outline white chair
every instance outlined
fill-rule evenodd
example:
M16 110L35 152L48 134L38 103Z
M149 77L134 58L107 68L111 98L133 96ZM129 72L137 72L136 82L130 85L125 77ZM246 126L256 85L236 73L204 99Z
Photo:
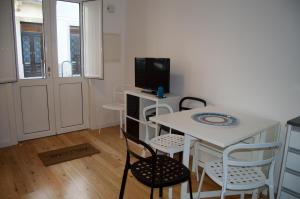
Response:
M205 165L207 161L208 162L222 157L223 151L223 149L209 143L206 143L202 141L196 141L193 146L194 147L193 152L193 154L192 167L196 174L196 179L198 183L199 181L199 166L203 168L204 168Z
M171 158L173 158L175 153L182 152L184 148L184 136L175 134L171 134L171 127L168 134L160 135L155 134L155 138L149 139L149 127L155 128L157 124L155 124L150 121L148 121L147 114L150 110L160 111L165 110L169 113L173 113L173 109L167 104L158 104L157 106L155 105L156 104L145 107L143 110L143 115L146 126L146 143L147 143L153 148L159 151L169 154ZM172 188L169 188L169 198L172 198Z
M202 167L203 169L205 162L206 162L222 157L223 149L213 145L212 144L197 140L198 141L193 141L192 145L193 149L193 153L192 170L197 173L196 174L197 181L199 181L199 175L198 166ZM206 100L203 99L198 97L186 96L181 99L179 103L179 111L191 110L192 109L201 107L205 107L207 104Z
M123 134L121 129L123 128L123 113L125 109L124 101L124 94L125 86L124 88L114 89L115 90L113 94L113 102L108 104L104 104L102 107L105 109L115 111L119 111L120 123L120 138L123 138ZM119 98L117 97L120 96Z
M262 187L266 185L269 187L269 198L274 199L274 168L276 156L277 156L282 142L273 142L271 143L247 144L237 144L229 147L224 150L223 157L222 159L219 159L206 163L204 167L199 185L197 198L199 198L205 174L206 174L214 181L221 186L222 186L221 199L224 199L227 190L236 191L244 191L255 190ZM244 153L250 152L257 154L262 153L268 150L272 151L272 154L268 157L264 159L258 159L258 155L256 160L243 160L231 157L235 152ZM268 175L264 175L263 168L268 167ZM240 198L244 198L244 194L242 194Z

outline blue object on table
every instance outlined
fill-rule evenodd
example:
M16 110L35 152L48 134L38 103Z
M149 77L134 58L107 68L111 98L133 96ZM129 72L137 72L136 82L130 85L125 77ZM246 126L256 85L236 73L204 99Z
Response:
M161 86L159 86L157 90L157 97L162 98L164 97L164 88Z

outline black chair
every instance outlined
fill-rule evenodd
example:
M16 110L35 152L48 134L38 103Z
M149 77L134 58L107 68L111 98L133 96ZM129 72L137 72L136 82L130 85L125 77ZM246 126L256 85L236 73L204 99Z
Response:
M207 104L207 102L203 99L195 97L185 97L181 99L179 103L179 111L188 110L193 109L190 107L185 106L182 104L186 101L194 101L199 102L203 104L205 107Z
M134 177L140 182L147 186L151 187L151 193L150 198L153 198L153 188L159 188L159 196L162 197L163 193L163 187L167 187L171 186L188 181L189 185L190 193L190 198L192 199L192 192L190 172L188 168L178 161L167 156L157 155L151 147L142 141L135 138L129 134L123 131L126 142L127 149L126 162L123 175L121 189L119 195L119 199L123 198L126 182L128 171L130 169ZM141 145L151 153L151 156L145 158L137 154L131 150L128 144L128 140L129 140L137 144ZM131 156L132 156L138 159L135 163L131 163Z

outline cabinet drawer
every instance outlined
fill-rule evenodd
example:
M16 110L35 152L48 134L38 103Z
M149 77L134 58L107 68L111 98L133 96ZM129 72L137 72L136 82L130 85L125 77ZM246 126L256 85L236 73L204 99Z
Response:
M299 192L300 184L300 177L296 175L290 174L292 173L285 172L284 177L283 183L283 187L285 187L293 191L298 193Z
M292 130L291 133L290 137L290 141L289 146L300 150L300 132L297 132Z
M298 198L294 196L289 194L290 193L282 192L281 191L280 198L281 199L298 199Z
M300 154L299 154L292 152L294 150L290 149L287 156L286 167L293 170L300 172Z

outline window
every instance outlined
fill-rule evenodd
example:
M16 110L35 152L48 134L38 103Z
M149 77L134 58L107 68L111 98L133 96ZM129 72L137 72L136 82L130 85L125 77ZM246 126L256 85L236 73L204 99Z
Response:
M102 19L103 21L102 14L102 1L84 1L83 4L83 41L84 46L83 50L84 58L84 73L85 77L89 78L93 78L104 79L103 61L102 34Z
M80 75L81 73L81 55L80 50L81 52L80 45L80 30L78 26L70 26L70 50L71 56L72 70L72 74L75 75Z
M21 31L22 59L24 74L24 78L38 77L42 77L44 73L43 61L43 44L42 46L43 41L42 24L38 23L33 23L21 22Z
M79 14L80 12L79 7L79 3L66 2L62 1L57 1L56 6L56 12L57 34L57 39L58 61L58 71L60 77L72 77L81 75L81 44L80 25Z
M45 69L44 62L44 45L43 22L43 17L42 0L37 1L35 0L26 0L28 1L15 0L15 13L16 33L17 47L18 57L19 79L34 78L44 78L44 73Z
M103 79L103 73L102 24L102 0L93 1L81 1L75 2L59 0L14 0L15 10L15 19L18 68L20 79L26 79L41 78L50 77L50 75L61 77L78 77L82 76L82 67L84 64L84 76L88 78L96 78ZM57 40L53 42L52 31L55 26L50 26L56 22ZM52 60L55 56L50 56L54 47L57 47L57 60ZM43 8L45 8L45 22L44 24ZM47 72L45 62L47 59ZM82 30L81 23L84 25ZM84 47L80 42L83 41ZM47 49L43 44L46 43ZM79 8L82 3L82 9ZM49 58L45 57L50 54ZM45 42L45 34L47 39ZM81 34L83 31L83 38Z

